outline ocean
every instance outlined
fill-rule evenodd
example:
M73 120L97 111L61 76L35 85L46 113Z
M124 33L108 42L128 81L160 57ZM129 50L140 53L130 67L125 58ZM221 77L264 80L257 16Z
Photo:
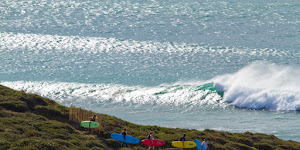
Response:
M14 89L38 94L50 98L63 105L68 106L72 105L97 112L115 116L124 120L143 125L155 125L164 127L194 129L200 130L209 129L239 133L250 132L271 134L285 140L300 141L300 99L300 0L210 0L100 0L73 1L59 0L1 0L0 8L0 84Z

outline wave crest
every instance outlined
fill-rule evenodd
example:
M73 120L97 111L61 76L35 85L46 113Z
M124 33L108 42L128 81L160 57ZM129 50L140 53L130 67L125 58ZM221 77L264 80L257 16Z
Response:
M259 109L280 110L287 110L287 111L300 109L300 75L300 68L295 66L281 66L265 62L256 62L249 65L235 73L216 77L212 80L219 86L219 90L225 91L223 101L230 103L235 106L241 108Z
M90 103L98 104L101 103L111 103L122 104L126 103L131 104L139 104L162 105L177 106L193 108L196 106L204 106L208 105L215 106L223 106L220 102L221 97L216 91L211 83L199 86L193 85L164 85L153 87L129 86L120 85L112 84L92 84L57 82L33 82L18 81L14 82L2 82L1 84L12 88L18 90L23 90L27 92L39 94L43 96L51 98L63 104L69 105L72 104L82 105Z

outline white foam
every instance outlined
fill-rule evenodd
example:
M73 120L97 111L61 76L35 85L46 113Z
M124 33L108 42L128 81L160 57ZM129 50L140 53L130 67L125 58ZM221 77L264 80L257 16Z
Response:
M58 51L78 53L108 53L112 52L117 53L173 53L181 52L188 53L212 53L212 55L234 54L243 55L285 55L284 53L273 49L255 49L226 47L220 46L201 46L200 44L190 43L177 43L145 41L121 40L114 38L91 37L73 36L63 36L53 35L35 34L13 33L2 32L0 35L0 50L4 50L4 49L16 51L18 50L23 51L33 51L36 53L42 53L52 51Z
M223 99L224 102L228 102L235 106L242 108L260 109L281 110L299 110L300 106L300 68L295 66L281 66L265 62L255 62L233 74L224 75L216 77L212 80L221 88L218 89L226 91L225 92Z
M91 84L77 83L55 82L34 82L17 81L13 82L4 82L0 83L1 84L17 90L23 90L30 93L34 93L39 94L43 96L51 98L61 103L67 104L78 103L84 104L87 103L107 103L105 102L114 103L143 104L162 105L179 106L190 107L206 105L221 105L217 102L221 97L215 92L206 91L200 90L198 91L196 86L190 85L170 85L151 87L134 86L130 86L111 84Z

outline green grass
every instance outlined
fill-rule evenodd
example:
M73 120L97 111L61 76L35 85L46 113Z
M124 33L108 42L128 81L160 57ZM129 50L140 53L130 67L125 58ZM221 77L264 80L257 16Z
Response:
M150 131L154 131L155 138L163 140L167 143L159 149L176 149L171 146L171 142L180 138L185 132L187 135L187 140L201 139L205 138L209 139L209 144L210 150L254 150L258 149L265 150L282 150L280 149L296 150L300 150L300 143L292 141L284 141L274 136L260 133L233 133L211 130L207 129L203 131L167 128L155 126L144 126L135 124L104 114L98 114L102 119L102 126L100 134L97 137L84 134L85 129L80 127L78 123L68 121L69 108L61 105L52 100L34 94L30 94L20 91L13 90L0 85L0 149L48 149L50 150L59 149L128 149L124 147L120 148L120 142L110 138L110 133L120 133L125 126L128 131L128 135L134 136L140 139L145 139ZM141 144L131 145L129 149L143 149L148 148Z

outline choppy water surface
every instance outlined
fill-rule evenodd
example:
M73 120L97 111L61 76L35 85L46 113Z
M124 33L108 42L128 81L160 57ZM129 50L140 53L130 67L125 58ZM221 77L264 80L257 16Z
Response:
M227 1L217 0L213 1L153 0L116 1L112 0L96 1L13 1L5 0L0 3L0 84L16 89L39 94L53 99L66 106L73 105L116 116L135 123L173 127L190 128L202 130L206 128L234 132L262 132L275 135L283 139L300 141L300 135L296 132L299 128L300 93L300 58L300 27L300 2L296 0L284 1Z

